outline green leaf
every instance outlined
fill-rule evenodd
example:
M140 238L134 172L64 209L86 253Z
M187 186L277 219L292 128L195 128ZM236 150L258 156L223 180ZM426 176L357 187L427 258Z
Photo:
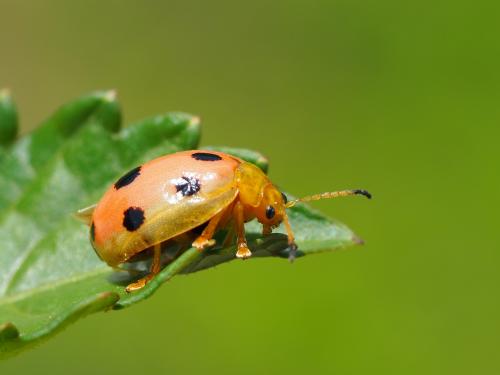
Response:
M171 260L145 288L131 294L126 294L123 287L149 269L148 261L134 263L135 273L114 271L97 258L88 240L88 228L73 218L73 213L78 209L94 203L111 183L129 169L157 156L198 147L200 133L199 118L183 113L170 113L149 118L119 130L120 112L113 95L109 93L98 93L83 97L64 106L33 132L7 146L0 161L0 235L2 242L0 253L0 357L13 355L50 337L81 317L97 311L125 308L152 295L159 286L176 275L196 272L234 259L234 246L224 248L217 246L202 253L192 248ZM340 248L360 242L346 226L329 219L305 205L299 204L288 211L299 248L299 256ZM247 224L247 234L254 257L287 257L287 238L281 231L262 238L260 226L252 222ZM254 163L266 171L268 162L260 153L247 150L212 147ZM218 233L219 244L224 233ZM167 248L165 254L176 250Z
M19 199L28 186L39 178L39 173L59 150L65 142L77 136L80 130L91 124L98 124L104 128L115 131L119 128L121 120L120 112L112 92L97 92L80 98L63 106L34 131L20 139L11 146L6 154L0 160L0 213ZM12 129L12 120L8 120L13 104L4 105L3 125L8 129ZM6 103L11 103L8 99Z

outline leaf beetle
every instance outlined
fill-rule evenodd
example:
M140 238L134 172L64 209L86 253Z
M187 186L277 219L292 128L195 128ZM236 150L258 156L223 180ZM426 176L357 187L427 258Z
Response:
M204 229L191 244L200 251L215 244L213 237L217 230L224 228L228 230L228 239L236 235L236 257L243 259L252 256L245 237L244 222L256 219L262 224L263 234L268 234L283 222L287 233L290 250L290 260L294 259L297 249L286 210L299 202L359 194L371 198L366 190L347 190L317 194L288 202L286 197L257 166L228 154L215 151L189 150L163 156L150 161L129 171L109 187L97 204L78 211L77 215L90 226L90 241L97 254L109 265L115 267L125 262L146 249L153 248L153 260L149 274L126 287L127 292L142 289L160 270L161 244L168 240L175 239L205 223Z

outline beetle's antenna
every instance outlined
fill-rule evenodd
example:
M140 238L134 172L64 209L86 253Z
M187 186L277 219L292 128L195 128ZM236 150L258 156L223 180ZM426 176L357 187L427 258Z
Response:
M299 202L304 202L315 201L323 199L328 199L347 196L354 195L363 195L370 199L371 199L371 195L368 191L359 189L355 189L351 190L345 190L333 192L327 192L308 196L290 201L284 205L288 208L295 206Z

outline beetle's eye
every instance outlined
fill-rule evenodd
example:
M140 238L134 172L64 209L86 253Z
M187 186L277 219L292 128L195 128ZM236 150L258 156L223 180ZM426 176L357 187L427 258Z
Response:
M275 210L273 206L267 206L266 211L266 215L267 219L271 219L273 218L275 214Z
M281 192L282 198L285 204L289 201L288 200L286 196L283 192Z

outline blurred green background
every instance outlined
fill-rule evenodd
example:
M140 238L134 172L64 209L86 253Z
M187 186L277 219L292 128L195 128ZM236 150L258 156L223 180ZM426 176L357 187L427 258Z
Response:
M193 275L175 278L149 300L124 311L94 315L76 324L43 345L0 364L0 374L178 373L191 374L307 374L500 374L500 330L498 209L499 203L499 80L498 6L495 2L299 1L70 1L0 1L0 86L10 88L18 104L24 132L30 130L62 103L93 90L116 88L127 122L169 110L183 110L203 117L203 143L257 149L270 158L272 180L297 195L344 188L366 188L374 194L374 200L352 199L316 202L315 207L351 226L366 242L366 246L301 259L292 265L275 259L235 262Z

